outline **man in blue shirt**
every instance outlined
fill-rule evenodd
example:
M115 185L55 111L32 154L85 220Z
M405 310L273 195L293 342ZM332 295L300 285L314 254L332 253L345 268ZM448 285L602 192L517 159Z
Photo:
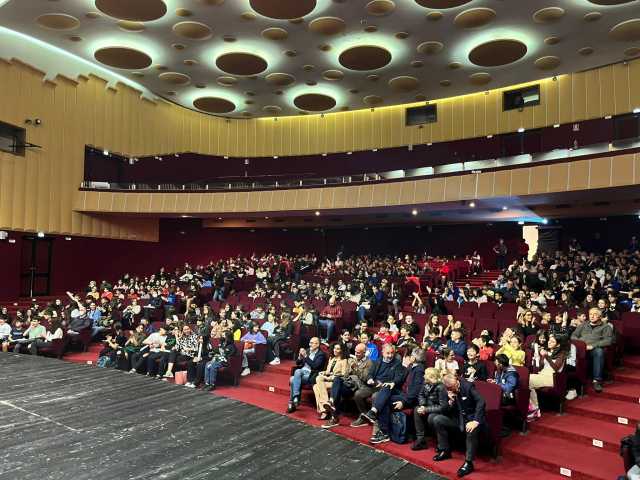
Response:
M102 318L102 314L100 310L96 308L96 304L92 302L89 307L87 314L91 321L92 333L92 337L96 338L105 328L99 325Z
M295 411L299 405L302 385L307 384L313 385L318 374L325 365L326 354L319 349L320 345L320 341L318 337L312 337L309 342L309 351L301 347L296 363L296 369L290 379L290 399L288 404L287 413L291 413Z

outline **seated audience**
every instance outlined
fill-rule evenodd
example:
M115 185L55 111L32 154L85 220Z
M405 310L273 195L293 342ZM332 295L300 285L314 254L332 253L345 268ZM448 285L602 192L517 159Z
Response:
M143 366L148 368L148 359L152 358L155 369L155 362L161 358L161 354L168 351L166 350L167 335L166 326L162 325L157 332L151 333L148 337L143 340L143 347L138 352L133 354L131 358L131 369L129 373L140 373L140 371ZM147 370L146 374L149 376L153 373Z
M357 390L354 396L354 400L360 414L358 418L350 424L353 427L361 427L367 425L370 420L365 416L370 410L367 401L376 393L384 389L389 389L389 393L397 385L401 385L404 377L405 370L402 366L402 361L396 355L396 350L394 345L390 344L384 344L382 348L382 357L375 361L367 375L367 379L364 385Z
M360 334L360 342L366 345L366 354L367 358L373 362L378 360L379 356L379 352L378 347L376 343L372 341L372 334L365 332Z
M519 336L514 333L511 329L506 329L500 341L501 346L496 353L496 356L500 354L506 355L512 366L524 366L526 353L521 347L521 340Z
M328 404L324 404L325 410L330 417L321 428L330 428L339 425L339 420L342 410L344 399L352 398L358 389L366 385L368 373L373 363L366 355L367 349L365 343L359 343L355 348L355 357L351 363L349 373L342 377L335 377L333 381Z
M571 339L585 342L587 346L587 352L592 364L593 387L596 392L602 392L603 389L602 384L605 361L605 348L611 346L613 342L613 331L611 327L602 321L602 315L600 309L592 307L589 311L589 321L578 326L572 335Z
M267 359L271 365L280 365L280 352L282 345L289 341L292 335L294 326L289 313L285 312L281 316L279 324L274 328L272 332L267 338L268 349L267 350Z
M411 353L403 358L402 363L403 377L400 383L395 385L391 388L383 388L373 395L372 407L363 417L374 425L370 443L375 444L387 442L390 438L391 411L400 411L406 408L413 409L417 404L419 395L424 383L425 361L425 351L416 347Z
M26 353L30 344L38 340L45 341L47 335L47 331L45 327L41 325L38 318L34 316L29 323L29 327L23 332L23 338L15 342L13 351L16 353Z
M203 358L201 362L193 362L198 363L204 366L203 372L204 382L203 390L208 391L213 391L216 387L217 376L220 370L228 365L230 358L237 353L237 350L233 336L233 331L226 330L223 337L217 346L212 347L207 353L207 358Z
M455 357L455 352L447 347L442 347L439 352L439 356L435 363L435 368L439 369L443 374L443 375L448 373L457 374L460 367Z
M334 380L339 377L345 377L349 373L351 366L351 359L348 353L343 347L341 343L335 343L330 350L331 354L325 370L318 373L313 384L313 391L315 396L317 411L320 416L320 419L325 420L328 418L327 406L329 402L329 392L332 387Z
M188 375L187 382L185 386L193 388L195 387L194 383L196 367L194 361L198 351L200 342L197 334L193 333L189 325L184 325L181 330L177 328L176 342L168 355L162 358L160 367L160 371L165 371L163 378L174 378L173 370L176 362L185 362Z
M447 389L449 400L449 408L441 413L429 415L428 420L429 426L435 431L437 439L437 453L432 460L438 462L452 458L449 435L454 432L466 438L465 461L456 474L460 477L467 475L475 471L473 462L479 442L480 432L486 427L485 414L485 401L475 388L474 384L463 379L458 379L454 374L446 374L442 381Z
M336 303L336 299L334 296L329 299L329 303L322 310L318 321L319 325L326 330L326 335L321 342L327 344L332 339L336 321L343 316L343 311L341 306Z
M10 324L7 321L8 316L0 316L0 344L3 352L7 352L10 344L11 334L12 329Z
M315 384L316 377L320 372L324 365L326 360L326 355L320 348L320 338L314 337L310 340L308 352L304 347L300 349L296 362L296 369L290 379L290 397L287 409L287 413L291 413L295 411L299 405L302 386Z
M464 358L466 354L467 349L467 345L463 338L463 334L462 330L456 328L451 331L451 338L447 342L446 346L458 356Z
M519 383L519 376L515 367L510 362L509 358L504 353L498 353L495 358L495 371L493 379L488 379L488 382L497 384L502 389L502 404L507 405L513 404L515 401L515 392Z
M548 339L546 348L539 348L538 353L539 360L536 366L539 368L537 373L531 373L529 377L530 401L528 418L532 419L541 417L536 389L544 387L552 387L554 384L554 374L563 371L567 359L568 343L565 337L556 337L552 335Z
M439 369L433 368L427 368L425 371L423 387L419 393L417 405L414 409L414 422L416 433L416 438L414 443L411 448L413 451L427 449L428 445L425 436L425 432L428 421L430 415L440 414L446 412L449 408L449 399L447 391L442 382L442 373Z
M488 375L485 362L480 360L479 355L480 350L477 345L471 344L467 350L466 360L461 371L461 376L471 383L477 380L486 382Z
M248 356L250 354L255 354L255 346L261 344L266 344L267 340L262 333L259 323L251 323L249 330L240 340L244 345L243 352L242 369L241 376L248 376L251 372L249 367Z

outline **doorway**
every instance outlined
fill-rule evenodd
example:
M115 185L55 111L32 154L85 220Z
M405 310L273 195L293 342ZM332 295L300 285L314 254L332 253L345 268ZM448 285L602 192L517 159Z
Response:
M25 297L46 296L50 294L51 273L53 238L33 236L23 236L21 259L21 283L20 296Z

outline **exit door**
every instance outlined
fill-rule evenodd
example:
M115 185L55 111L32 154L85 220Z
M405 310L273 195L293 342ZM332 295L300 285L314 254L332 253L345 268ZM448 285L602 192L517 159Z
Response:
M36 236L24 236L22 244L21 265L21 297L46 296L50 294L50 280L53 238L40 238Z

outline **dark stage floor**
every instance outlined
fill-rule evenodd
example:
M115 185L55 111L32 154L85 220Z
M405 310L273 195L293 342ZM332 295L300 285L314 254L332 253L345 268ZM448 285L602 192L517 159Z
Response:
M328 432L246 404L140 376L45 358L0 353L0 479L23 480L66 479L80 480L137 479L295 479L302 480L319 479L434 480L442 478L406 462Z

